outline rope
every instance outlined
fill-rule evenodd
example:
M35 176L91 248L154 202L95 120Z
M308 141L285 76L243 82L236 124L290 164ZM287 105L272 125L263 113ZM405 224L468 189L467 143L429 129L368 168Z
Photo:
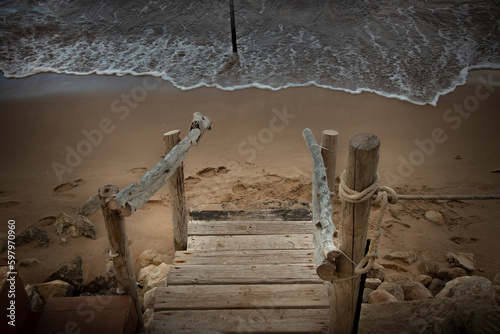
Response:
M391 188L387 186L379 186L380 178L379 172L377 173L374 182L363 190L358 192L348 187L345 182L345 177L346 171L344 171L340 177L339 194L341 200L352 203L359 203L371 200L376 204L380 204L380 209L377 215L374 219L375 223L375 235L370 245L369 251L361 261L357 264L344 253L342 252L355 266L354 272L359 275L367 272L372 269L375 261L379 256L378 247L383 231L381 227L383 218L388 204L396 204L398 199L403 200L479 200L500 199L500 195L495 194L491 195L399 195Z
M398 199L403 200L483 200L500 199L500 194L492 194L490 195L398 195Z

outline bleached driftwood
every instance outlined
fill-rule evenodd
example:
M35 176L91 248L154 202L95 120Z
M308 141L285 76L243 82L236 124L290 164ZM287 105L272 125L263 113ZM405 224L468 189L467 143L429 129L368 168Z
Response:
M313 159L312 170L312 202L314 229L315 259L316 263L316 270L319 277L327 281L333 281L336 275L335 259L340 255L340 251L334 244L333 237L336 230L332 220L333 210L330 198L330 192L327 181L326 172L319 145L317 143L310 129L303 130L303 136L311 153Z
M144 174L139 181L132 184L121 191L112 199L109 200L109 208L120 211L122 215L126 217L132 214L145 204L154 193L159 189L175 174L177 169L182 163L187 156L189 150L192 146L196 145L204 132L211 127L211 120L207 117L205 117L199 113L195 113L189 134L175 146L165 157L165 158Z

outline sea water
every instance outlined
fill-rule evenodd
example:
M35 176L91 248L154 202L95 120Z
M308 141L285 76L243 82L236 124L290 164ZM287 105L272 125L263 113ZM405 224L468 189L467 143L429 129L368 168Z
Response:
M204 86L228 90L252 87L276 90L288 87L312 85L355 93L367 91L420 104L435 104L440 96L465 83L468 70L482 68L500 68L500 0L376 0L234 0L239 63L232 58L229 1L215 0L104 0L100 1L88 0L3 0L0 4L0 70L6 78L19 78L46 72L80 75L96 74L119 75L152 75L171 82L182 91Z

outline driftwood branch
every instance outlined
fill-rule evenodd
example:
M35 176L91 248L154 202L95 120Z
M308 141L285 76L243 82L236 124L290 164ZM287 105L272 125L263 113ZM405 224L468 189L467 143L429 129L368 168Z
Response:
M195 113L193 121L191 125L191 129L187 136L176 145L165 157L165 158L144 174L138 182L132 184L121 191L113 198L109 202L109 208L120 211L123 216L129 216L143 206L156 191L161 188L176 171L183 161L187 156L189 149L197 143L205 131L211 127L211 120L207 117L205 117L199 113Z
M313 158L312 171L312 193L313 221L315 224L314 236L315 250L316 270L319 277L330 282L335 279L335 260L340 254L339 249L334 245L333 236L336 230L332 220L333 210L330 198L330 192L327 181L326 172L320 148L315 139L310 129L303 130L303 136L307 144Z

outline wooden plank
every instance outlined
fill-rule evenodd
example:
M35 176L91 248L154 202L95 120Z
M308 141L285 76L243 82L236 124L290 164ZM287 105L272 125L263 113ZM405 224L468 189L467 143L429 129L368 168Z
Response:
M188 227L188 233L190 236L201 235L271 235L294 234L313 234L314 226L311 221L190 221Z
M259 203L252 202L246 203L218 203L198 204L191 208L190 213L193 220L204 220L208 221L213 220L250 220L273 221L277 220L296 221L310 221L312 217L309 203L305 202L292 201L284 202L271 201Z
M186 264L193 265L225 265L259 264L314 264L314 250L264 250L258 249L256 250L228 250L206 251L177 251L173 261L174 265Z
M228 309L263 308L305 308L309 309L324 308L329 308L329 301L326 286L318 284L289 284L285 285L222 285L218 286L198 285L184 285L170 286L158 289L156 295L156 302L154 308L155 312L167 310L177 310Z
M189 237L188 242L188 250L225 250L232 249L236 250L255 249L313 249L314 247L312 235L300 234L292 234L290 235L263 235L233 236L197 236Z
M150 326L150 330L159 332L172 333L190 333L195 334L202 333L210 328L210 332L233 333L324 333L328 326L328 309L243 309L241 310L204 310L164 311L155 313L154 318Z
M314 265L292 265L288 264L284 265L227 265L223 266L213 265L190 265L172 266L169 274L167 278L167 286L174 285L190 285L194 284L207 285L234 284L297 284L301 283L322 284L323 282L316 274Z

